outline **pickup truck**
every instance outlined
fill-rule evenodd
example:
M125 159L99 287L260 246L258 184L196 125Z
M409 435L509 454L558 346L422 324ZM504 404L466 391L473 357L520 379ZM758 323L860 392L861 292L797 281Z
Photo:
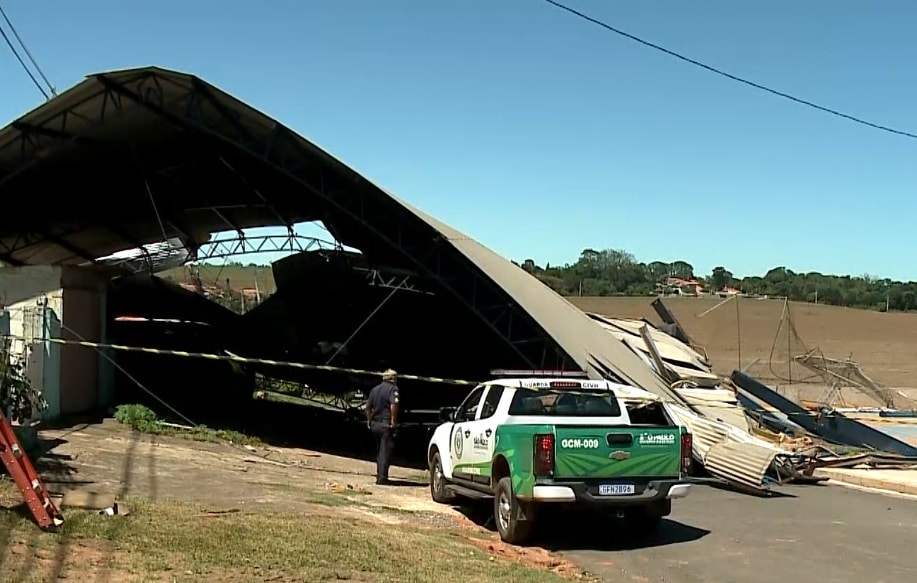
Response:
M476 386L458 407L441 410L441 423L434 431L428 446L431 497L438 503L450 504L465 499L493 498L495 522L501 539L511 544L524 544L530 539L539 506L566 504L612 510L635 535L650 535L671 509L671 499L688 496L691 486L687 477L691 465L692 435L683 427L677 425L652 393L604 380L592 380L520 377L492 380Z

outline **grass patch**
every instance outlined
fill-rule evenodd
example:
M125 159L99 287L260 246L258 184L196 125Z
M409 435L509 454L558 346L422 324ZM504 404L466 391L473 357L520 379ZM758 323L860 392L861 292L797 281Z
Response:
M142 405L134 404L127 404L117 406L115 413L115 419L119 422L143 433L159 435L181 437L204 442L224 442L228 441L242 445L258 445L262 442L257 438L234 430L216 429L201 425L186 429L170 426L166 424L150 409Z
M65 577L75 580L91 579L103 565L106 571L119 574L111 580L238 581L261 581L283 577L305 581L350 580L369 582L421 582L446 580L535 583L564 581L559 575L489 556L452 529L389 525L335 516L246 512L211 517L194 505L129 500L130 515L111 517L85 512L67 511L64 527L56 534L40 533L33 523L15 511L0 509L0 543L5 542L0 582L23 566L14 561L27 549L29 555L52 559L63 556ZM18 492L7 481L0 484L0 500L6 507L19 503ZM79 560L91 552L97 553L94 561Z

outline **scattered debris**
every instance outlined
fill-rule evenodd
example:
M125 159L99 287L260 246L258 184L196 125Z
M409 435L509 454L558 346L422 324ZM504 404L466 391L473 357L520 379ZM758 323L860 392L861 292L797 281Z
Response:
M915 404L914 400L887 388L882 387L865 373L857 362L849 358L842 359L828 358L817 349L813 349L794 357L795 362L827 378L838 388L842 386L849 386L855 388L863 394L877 401L881 406L893 410L900 410L905 403L911 406Z
M838 410L821 403L796 403L779 394L748 374L747 369L734 371L729 379L715 375L705 351L696 345L661 300L651 303L664 323L661 329L646 320L614 318L592 313L587 315L637 355L671 391L659 396L667 410L694 434L693 457L711 475L743 491L764 494L775 485L787 482L812 483L828 479L814 476L814 469L829 467L856 467L909 468L917 466L917 448L890 435L844 415ZM830 359L818 355L818 350L807 350L805 354L794 357L796 362L815 371L846 382L888 407L899 403L894 391L886 389L865 375L854 361ZM880 417L903 417L917 415L917 411L881 408L874 411ZM870 450L839 454L828 448L831 444Z
M813 467L824 468L858 468L862 467L876 469L917 469L917 457L911 456L905 456L876 452L859 454L845 455L824 455L819 457Z
M777 409L809 432L832 443L849 446L859 447L907 456L917 456L917 448L897 439L892 436L849 418L834 410L826 407L814 415L801 406L791 401L752 377L740 371L734 371L731 378L736 385L751 396Z

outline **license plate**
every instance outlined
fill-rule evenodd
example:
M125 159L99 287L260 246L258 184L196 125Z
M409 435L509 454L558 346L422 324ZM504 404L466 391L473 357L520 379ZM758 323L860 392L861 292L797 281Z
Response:
M603 496L627 495L635 493L635 486L632 484L601 484L599 487L599 494Z

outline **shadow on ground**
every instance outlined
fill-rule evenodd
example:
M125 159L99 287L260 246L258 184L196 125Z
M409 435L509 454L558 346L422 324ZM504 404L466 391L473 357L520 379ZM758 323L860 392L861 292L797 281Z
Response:
M373 462L376 456L375 441L363 420L343 412L324 408L264 400L252 400L241 415L238 411L217 410L206 416L198 415L194 421L216 428L232 429L258 438L270 445L278 447L298 447L322 453ZM399 427L394 454L393 465L423 470L427 468L426 454L427 444L432 431L431 427L413 425L410 417L406 416Z
M386 484L386 486L397 487L415 487L413 488L427 487L429 483L416 481L395 479L390 479Z
M297 447L321 453L372 462L376 459L375 439L365 425L365 421L339 410L274 401L253 399L240 406L225 403L208 411L189 410L180 403L174 405L177 409L190 416L194 422L215 429L233 430L259 439L269 445L277 447ZM407 414L400 424L392 463L397 466L420 470L427 469L426 451L433 427L417 425ZM110 411L107 415L95 414L65 419L42 428L61 430L65 438L68 431L79 431L90 425L101 423L104 417L112 417ZM165 410L153 408L163 420L180 424L188 423Z
M785 498L790 499L795 499L799 497L785 490L771 490L763 493L759 491L748 488L743 488L739 486L711 481L703 484L709 488L725 492L739 493L745 495L760 498L781 499ZM815 487L826 487L827 484L816 482L797 483L796 486Z
M548 512L539 516L532 544L551 551L595 550L608 551L660 547L697 541L711 533L707 530L695 527L667 518L663 520L658 531L653 535L637 539L625 529L623 521L604 513L584 512ZM496 532L492 500L465 503L457 509L474 523L492 532Z

